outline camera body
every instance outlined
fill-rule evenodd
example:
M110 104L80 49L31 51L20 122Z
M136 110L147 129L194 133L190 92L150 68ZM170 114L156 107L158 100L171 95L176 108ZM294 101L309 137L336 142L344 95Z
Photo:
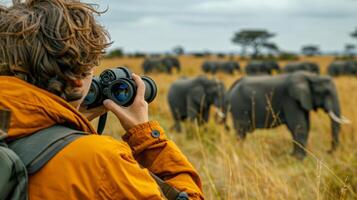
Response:
M116 67L118 68L107 69L102 72L99 77L94 77L88 93L84 100L83 104L89 108L100 107L105 99L110 99L114 101L118 105L127 107L132 104L136 96L137 86L131 75L132 74L130 70L124 67ZM145 100L149 103L153 101L157 94L157 88L155 82L150 78L146 76L141 76L142 79L145 85Z

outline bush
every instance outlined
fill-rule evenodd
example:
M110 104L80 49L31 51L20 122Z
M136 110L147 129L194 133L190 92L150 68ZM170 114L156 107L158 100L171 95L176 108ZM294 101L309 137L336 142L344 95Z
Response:
M220 58L225 58L227 56L223 53L217 53L217 57Z
M128 54L126 55L130 58L142 58L146 57L146 54L140 52L137 52Z
M201 58L207 56L203 53L201 52L196 52L192 53L193 56L197 58Z
M287 52L281 52L278 58L280 60L286 61L284 60L289 61L295 61L299 59L298 55L293 53Z
M122 49L118 48L116 49L115 49L109 52L106 56L106 58L124 57L122 56L124 56L124 53Z
M335 60L339 60L344 61L350 60L354 58L353 56L341 55L337 55L336 57L335 55Z

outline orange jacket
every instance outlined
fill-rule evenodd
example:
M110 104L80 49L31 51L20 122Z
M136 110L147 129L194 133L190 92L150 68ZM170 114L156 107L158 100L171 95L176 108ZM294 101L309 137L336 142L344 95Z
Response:
M122 137L125 142L116 140L110 137L97 135L89 121L74 108L59 97L14 77L0 76L0 108L6 108L12 111L11 123L9 130L9 137L14 138L27 135L56 124L66 123L81 130L91 133L91 135L79 138L67 146L52 159L38 172L29 179L29 192L30 200L77 199L163 199L159 188L148 172L149 170L179 190L187 192L191 199L203 199L200 179L193 167L173 142L167 139L163 130L157 122L150 122L136 126ZM159 138L152 136L152 131L159 131ZM143 169L140 165L147 168Z

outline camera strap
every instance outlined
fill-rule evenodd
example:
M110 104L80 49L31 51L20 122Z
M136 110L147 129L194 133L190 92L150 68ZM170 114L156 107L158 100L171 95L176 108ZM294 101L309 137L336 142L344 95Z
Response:
M101 115L99 119L97 130L97 132L100 136L102 134L104 130L106 125L107 117L108 113L104 113L106 114Z

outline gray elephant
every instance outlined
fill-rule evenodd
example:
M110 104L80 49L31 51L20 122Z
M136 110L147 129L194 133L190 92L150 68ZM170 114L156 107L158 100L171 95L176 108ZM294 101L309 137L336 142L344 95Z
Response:
M283 71L287 73L290 73L298 71L306 71L318 74L320 73L320 69L318 65L316 63L312 62L294 62L290 63L285 66Z
M271 60L255 60L251 61L246 65L245 70L247 75L270 75L274 72L272 71L281 72L279 64L275 61Z
M357 61L354 61L351 60L347 61L335 61L331 63L328 67L328 74L331 76L350 75L357 75Z
M202 69L205 73L211 73L211 69L213 69L216 65L216 63L212 61L206 61L204 62L203 63L201 67Z
M174 57L168 57L158 58L154 57L152 58L146 58L143 63L142 66L144 73L149 73L154 71L167 73L171 74L173 69L176 68L178 72L179 72L181 68L180 63L178 59Z
M224 61L226 62L218 61L205 61L202 65L202 70L206 73L210 73L214 74L218 72L219 71L230 74L234 74L235 71L239 72L240 70L240 66L238 62L232 61Z
M170 87L168 93L168 101L171 112L175 121L174 129L179 132L181 131L180 121L187 119L193 120L198 119L199 124L203 124L209 120L209 110L211 105L215 105L221 115L224 100L225 88L222 82L214 80L209 79L204 76L199 76L195 78L182 78L174 82Z
M251 132L257 128L272 128L284 124L288 127L294 140L294 148L293 155L302 159L306 153L303 147L306 147L310 126L310 111L322 108L331 117L332 137L332 144L331 151L335 150L339 142L339 137L340 123L348 123L347 119L341 116L339 101L336 88L332 79L328 76L321 76L306 72L296 72L289 74L285 74L274 76L259 76L243 77L234 83L227 93L227 99L229 103L229 110L232 116L237 135L241 138L245 138L247 132Z
M231 74L235 73L233 72L235 71L239 72L240 70L240 66L238 62L232 61L227 61L223 63L221 71L222 70L224 72Z
M166 57L164 57L163 60L164 63L171 68L171 70L176 68L176 69L179 73L181 69L181 65L178 59L178 58L170 56Z

